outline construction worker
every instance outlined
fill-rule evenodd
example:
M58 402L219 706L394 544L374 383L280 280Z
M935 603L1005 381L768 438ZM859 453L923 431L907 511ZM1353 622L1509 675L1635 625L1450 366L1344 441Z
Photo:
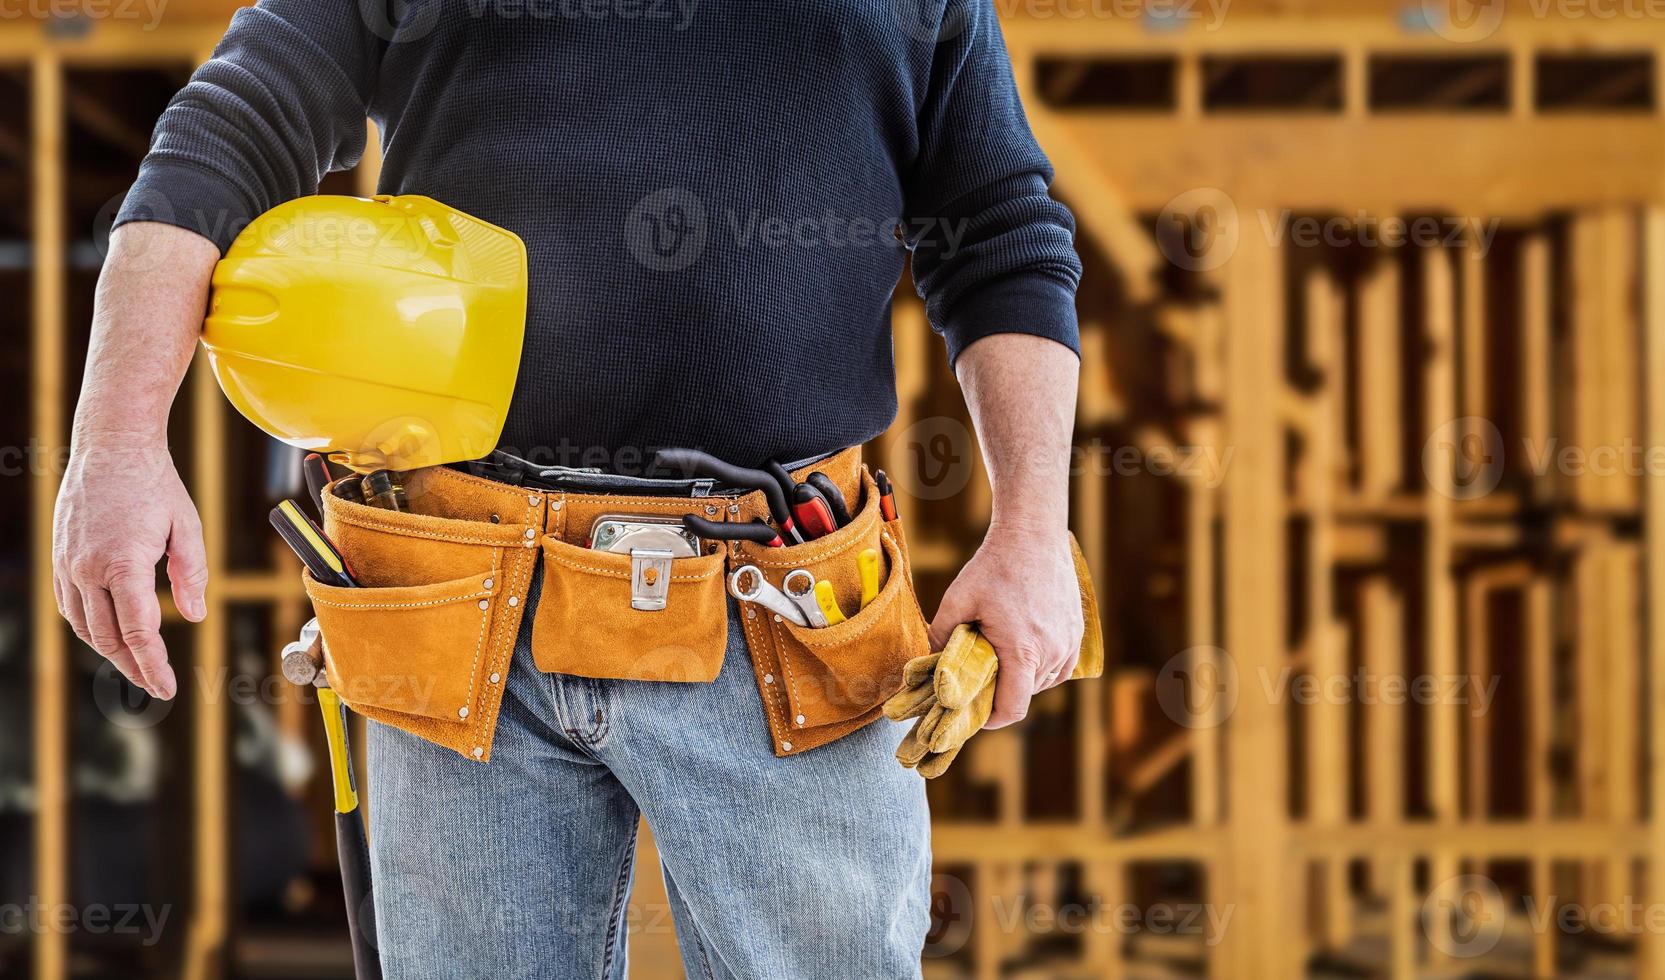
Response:
M906 259L965 395L993 489L992 520L979 550L953 581L928 630L939 647L957 624L977 621L1000 659L991 728L1023 719L1032 697L1070 675L1083 625L1066 525L1070 443L1079 361L1073 297L1080 273L1070 214L1046 192L1052 171L1028 129L992 4L984 0L705 4L267 0L237 12L219 47L168 107L118 220L97 290L91 345L54 527L55 594L75 633L155 698L174 698L182 687L161 640L153 568L164 557L179 612L200 622L207 580L201 526L166 445L169 408L194 352L214 265L254 218L360 161L369 117L380 127L384 193L428 195L523 238L530 278L524 353L500 448L539 463L595 468L637 480L656 447L695 446L737 465L817 459L883 433L897 410L888 304ZM905 727L880 720L802 755L773 752L741 622L733 613L720 674L706 683L663 684L539 671L530 652L531 613L522 620L487 766L393 727L371 723L368 778L380 956L387 976L621 977L636 827L644 814L656 834L688 975L706 977L916 977L928 922L930 859L925 784L892 759Z

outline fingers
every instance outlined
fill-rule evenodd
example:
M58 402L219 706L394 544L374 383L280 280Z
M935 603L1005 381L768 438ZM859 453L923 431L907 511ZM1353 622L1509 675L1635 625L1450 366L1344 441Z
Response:
M186 619L196 623L204 618L206 611L204 596L208 578L207 562L200 520L192 508L186 507L174 519L169 539L167 571L175 605Z
M984 728L997 729L1020 722L1027 714L1030 702L1037 689L1038 657L1018 653L1001 656L999 672L996 676L996 684L994 708Z
M153 571L137 569L123 572L113 578L110 593L119 623L121 641L130 654L144 680L143 686L155 697L171 699L178 689L175 675L167 660L166 648L160 636L161 614L155 591Z
M109 592L100 588L89 587L78 591L87 632L83 640L113 665L134 684L144 687L142 676L136 665L133 657L122 640L118 619Z
M1076 668L1079 658L1079 649L1073 654L1065 659L1060 666L1049 672L1038 687L1038 691L1045 691L1061 685L1069 680Z
M94 646L88 629L83 601L80 593L69 578L60 576L54 580L59 593L59 604L60 612L69 623L77 637L89 646Z

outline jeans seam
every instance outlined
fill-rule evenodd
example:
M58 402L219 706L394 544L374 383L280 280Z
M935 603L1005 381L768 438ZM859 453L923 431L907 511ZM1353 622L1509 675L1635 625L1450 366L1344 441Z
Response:
M704 969L705 980L715 980L714 972L711 966L708 950L702 936L698 932L697 928L694 928L694 940L699 951L701 963Z
M596 719L593 730L589 738L589 743L593 748L600 749L610 733L613 706L607 690L600 679L590 678L587 685L592 701L596 707Z
M615 880L615 892L613 900L602 965L601 980L609 980L615 951L619 925L623 918L626 895L626 883L633 862L639 827L639 823L633 826L619 866L619 872Z
M686 932L686 939L694 945L698 953L700 964L703 968L703 980L715 980L715 974L710 961L709 951L694 915L692 908L675 887L669 866L661 861L662 873L667 881L668 899L675 915L679 904L682 912L678 917L678 941L682 941ZM686 928L680 928L685 924Z

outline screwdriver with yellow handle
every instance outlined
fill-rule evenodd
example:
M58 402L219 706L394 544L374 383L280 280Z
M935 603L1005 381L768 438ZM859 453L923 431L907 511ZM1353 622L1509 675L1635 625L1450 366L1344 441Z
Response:
M880 586L880 558L876 549L869 548L859 552L858 559L861 587L860 607L864 609L877 597Z
M358 584L352 568L325 534L300 508L293 500L285 499L273 508L269 515L270 522L316 580L324 584L339 587L354 587Z
M879 556L877 550L869 548L859 553L858 559L861 587L860 609L865 609L878 594L880 573ZM815 583L814 590L815 599L829 626L845 622L847 618L838 602L831 581L821 580Z

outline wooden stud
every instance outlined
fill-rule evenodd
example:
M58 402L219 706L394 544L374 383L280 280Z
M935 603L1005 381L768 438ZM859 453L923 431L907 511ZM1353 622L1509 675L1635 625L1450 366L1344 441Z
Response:
M1359 310L1358 389L1361 441L1361 491L1367 499L1377 500L1395 492L1402 482L1400 273L1395 251L1377 250L1360 283Z
M52 537L54 508L60 476L51 465L35 468L31 490L31 562L33 641L33 774L37 803L34 824L35 897L48 909L69 903L70 756L69 749L69 651L53 588ZM66 444L68 435L63 412L65 363L64 310L66 233L65 229L64 66L51 50L37 52L31 67L32 208L34 263L31 287L33 311L31 434L39 446L55 449ZM67 935L55 927L34 933L34 977L38 980L60 980L68 975Z
M1341 632L1333 620L1335 520L1331 503L1337 474L1335 451L1338 436L1335 388L1343 367L1335 357L1341 327L1341 299L1329 269L1316 265L1305 273L1308 350L1321 376L1307 441L1309 487L1307 576L1310 649L1309 670L1322 683L1347 676L1347 653ZM1320 698L1311 706L1307 767L1307 794L1312 801L1310 819L1315 825L1336 826L1346 822L1350 782L1347 703L1337 699ZM1320 926L1322 942L1334 948L1346 944L1351 933L1351 909L1346 862L1332 859L1319 865L1321 905Z
M1225 270L1227 381L1225 416L1227 440L1237 449L1224 496L1225 649L1236 667L1242 691L1225 729L1231 765L1226 772L1230 847L1225 864L1230 896L1237 909L1231 928L1211 956L1211 973L1253 979L1285 976L1285 950L1278 920L1283 909L1289 828L1284 764L1287 736L1283 704L1274 704L1259 691L1260 678L1276 675L1286 662L1280 583L1285 575L1282 485L1285 452L1275 399L1266 397L1266 387L1282 377L1283 330L1282 257L1262 235L1245 235Z
M1390 873L1388 926L1389 932L1389 977L1393 980L1414 980L1417 976L1417 904L1414 883L1414 862L1410 856L1401 854L1386 862Z
M1640 800L1636 776L1639 771L1640 733L1642 729L1638 688L1641 681L1640 626L1644 612L1638 592L1642 558L1637 543L1623 540L1603 552L1606 587L1601 610L1609 653L1606 702L1607 714L1597 721L1607 729L1605 741L1607 756L1604 766L1609 776L1605 815L1616 824L1635 822L1640 816ZM1612 895L1620 900L1635 895L1632 863L1628 858L1610 860L1606 873Z
M1365 713L1365 748L1366 810L1370 823L1379 828L1399 823L1404 819L1403 770L1405 712L1402 705L1389 703L1373 704ZM1360 594L1361 663L1367 676L1375 679L1404 676L1404 610L1402 597L1385 575L1373 575L1362 583ZM1371 862L1373 887L1386 891L1392 879L1391 865L1379 857Z
M1657 612L1665 609L1665 481L1655 476L1644 481L1644 587L1649 614L1645 621L1645 653L1647 660L1647 703L1654 708L1665 703L1665 624ZM1642 234L1645 275L1641 277L1643 342L1642 347L1646 378L1665 378L1665 210L1656 204L1645 211ZM1647 895L1655 906L1665 902L1665 725L1656 723L1650 725L1646 775L1649 787L1650 810L1645 839ZM1665 388L1656 382L1642 386L1645 401L1644 434L1647 446L1665 445ZM1644 976L1652 980L1665 980L1665 936L1651 930L1642 936Z
M1534 454L1541 452L1549 445L1552 421L1552 360L1550 335L1551 283L1549 244L1545 232L1538 230L1527 236L1522 243L1519 262L1521 355L1520 406L1523 439ZM1547 499L1553 489L1553 477L1546 480L1535 480L1533 490L1539 499Z
M1077 808L1081 822L1089 826L1104 827L1107 822L1107 809L1104 791L1111 753L1104 709L1105 690L1101 687L1076 685L1072 690L1074 700L1077 786ZM1094 581L1104 583L1110 570L1107 558L1109 534L1106 517L1108 510L1107 481L1087 465L1074 478L1074 518L1072 522Z
M1451 452L1433 452L1424 456L1426 487L1423 588L1426 605L1424 635L1428 672L1438 684L1448 683L1460 674L1455 587L1452 572L1452 504L1457 491ZM1457 401L1455 357L1457 302L1451 257L1443 247L1422 250L1427 355L1423 371L1426 422L1435 433L1455 417ZM1450 821L1459 817L1460 706L1442 697L1425 709L1428 724L1426 762L1430 807L1436 820ZM1475 349L1479 331L1478 298L1480 277L1466 254L1463 262L1462 335L1466 353ZM1456 853L1442 848L1432 854L1430 871L1437 902L1450 901L1448 883L1457 876ZM1444 941L1449 924L1441 917L1428 923L1436 958L1440 949L1450 947Z
M1186 642L1190 648L1215 648L1219 642L1215 593L1217 573L1215 530L1219 508L1219 491L1206 481L1187 481L1185 489L1186 511ZM1190 731L1192 820L1197 827L1214 827L1221 819L1221 733L1218 726L1204 723L1196 726ZM1197 419L1190 424L1195 445L1219 447L1218 425L1211 419Z

